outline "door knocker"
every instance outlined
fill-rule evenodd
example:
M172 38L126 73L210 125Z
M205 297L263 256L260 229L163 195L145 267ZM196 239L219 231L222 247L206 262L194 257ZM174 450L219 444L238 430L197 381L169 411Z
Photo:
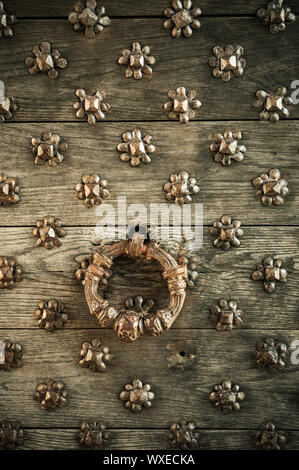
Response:
M144 242L144 236L138 233L131 239L123 240L112 245L103 247L100 254L98 251L94 253L92 262L87 269L84 283L86 300L90 310L91 314L95 316L101 328L109 328L113 327L121 340L128 342L134 342L140 335L159 336L163 331L163 329L169 329L179 314L184 304L187 274L186 265L178 264L174 258L160 247L156 242L150 240L147 245ZM162 276L167 282L170 295L170 301L167 308L158 310L155 312L149 312L145 310L133 308L123 309L118 310L98 294L99 283L104 276L105 270L111 268L114 259L124 254L136 259L143 257L147 260L153 259L159 262L164 269Z

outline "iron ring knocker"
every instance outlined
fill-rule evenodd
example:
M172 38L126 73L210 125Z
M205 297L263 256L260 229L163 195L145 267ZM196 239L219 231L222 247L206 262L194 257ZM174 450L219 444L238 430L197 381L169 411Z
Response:
M163 331L163 329L169 329L179 314L184 304L187 274L186 266L178 264L174 258L164 250L158 246L156 242L150 241L146 246L144 243L144 237L137 235L132 238L114 244L110 246L104 246L100 253L96 252L93 255L93 259L86 272L85 279L85 295L91 314L95 316L101 328L109 328L113 327L121 340L128 342L133 342L142 334L146 334L150 336L159 336ZM121 310L117 310L106 300L98 294L98 286L105 273L105 269L111 268L114 259L124 254L136 259L143 257L148 260L154 259L160 263L164 270L162 276L167 282L170 295L170 301L168 307L157 311L153 313L149 313L144 317L138 312L133 309Z

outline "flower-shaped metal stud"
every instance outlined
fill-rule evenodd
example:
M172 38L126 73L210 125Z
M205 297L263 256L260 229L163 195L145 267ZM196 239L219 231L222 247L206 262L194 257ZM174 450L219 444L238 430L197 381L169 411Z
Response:
M54 411L58 408L63 407L67 405L67 400L66 398L68 394L64 387L64 383L61 381L56 381L50 378L46 382L42 382L37 385L36 389L35 400L40 403L40 408L45 411Z
M288 355L288 349L287 345L281 342L277 342L274 338L268 338L263 341L257 344L254 352L254 356L256 360L257 365L262 368L266 368L272 370L280 370L285 368Z
M5 341L0 341L0 349L2 352L1 356L4 356L0 362L0 370L9 371L12 369L21 368L23 365L22 359L23 357L22 346L18 343L14 343L8 340L3 340Z
M285 87L281 87L275 90L267 92L263 90L257 90L256 95L257 100L253 103L253 107L260 110L259 117L260 121L265 121L278 122L280 118L289 118L290 113L287 106L293 104L292 98L287 96L287 90Z
M289 193L286 179L281 178L281 172L277 169L271 169L268 174L262 174L252 180L252 184L256 190L256 197L261 200L262 204L266 206L274 205L275 206L284 204L284 199Z
M181 123L188 123L190 119L194 118L196 114L196 110L201 107L201 102L196 99L196 92L193 90L186 93L185 87L179 87L175 90L170 90L168 93L168 97L173 101L166 102L164 105L164 109L167 111L169 119L174 120L179 119Z
M261 425L261 429L254 435L256 447L263 450L280 450L280 446L287 441L287 434L285 431L277 430L275 424L271 422L267 422Z
M59 329L63 328L65 323L68 319L68 315L64 311L64 304L54 299L46 301L40 301L38 307L34 313L35 317L38 319L38 323L37 323L39 327L51 332L55 330L55 329Z
M134 299L130 298L126 300L124 309L120 310L119 315L117 319L114 324L114 329L120 339L126 342L132 342L136 340L140 335L144 334L144 321L149 315L154 303L152 300L145 300L140 296L136 296Z
M240 144L240 146L238 141L242 139L242 135L241 131L236 130L226 129L223 134L219 133L215 134L213 138L213 143L210 144L210 149L214 154L214 162L220 163L224 166L228 166L232 164L232 161L239 162L243 161L246 150L245 146Z
M165 196L168 201L173 201L177 204L183 205L183 204L192 202L192 195L197 194L199 190L196 179L192 177L190 177L188 172L184 171L181 171L177 174L171 174L169 178L169 182L164 185L164 191L166 192L166 196Z
M242 324L243 311L238 308L238 304L236 300L229 300L222 298L216 303L210 306L211 321L215 324L217 331L231 331L235 328L239 328Z
M198 30L200 28L201 24L197 17L201 15L201 9L197 7L193 7L193 2L190 0L172 0L171 7L164 10L164 15L166 19L164 22L164 29L171 29L171 33L174 38L178 38L183 34L187 38L192 35L194 30Z
M4 83L0 81L0 123L2 123L12 118L13 112L17 111L17 106L13 97L9 98L5 95L5 88Z
M105 8L102 6L98 6L97 1L95 0L80 0L75 3L74 8L75 11L70 13L68 18L70 23L74 25L74 31L84 31L85 37L91 39L95 38L96 34L101 33L104 29L104 27L110 25L110 18L105 15Z
M233 46L229 45L224 48L216 45L213 49L214 56L210 57L209 61L209 65L213 68L213 76L217 78L221 78L225 82L229 81L233 76L238 77L242 76L246 65L246 61L241 57L244 53L244 48L241 46Z
M12 27L17 21L17 19L15 15L8 15L6 12L2 1L0 1L0 38L3 36L7 38L8 38L13 36L13 31Z
M94 372L105 372L108 366L111 362L113 357L110 353L108 347L101 344L100 340L94 339L89 342L84 342L81 347L80 354L80 359L79 364L81 367L88 368Z
M139 42L133 42L131 50L125 48L122 52L122 56L118 59L118 63L122 65L126 65L127 67L124 73L125 78L129 78L133 77L135 79L141 79L144 75L148 76L152 76L152 65L155 64L155 58L150 55L151 47L147 45L143 47L141 45Z
M169 443L171 448L177 449L184 450L194 449L198 447L199 443L199 435L196 431L196 424L182 419L182 420L170 424L170 430L167 434L166 437Z
M120 400L124 402L125 407L134 412L140 412L144 408L150 408L152 405L152 401L156 395L151 391L151 387L148 383L143 385L142 380L136 379L130 384L126 384L123 391L119 395Z
M266 257L262 262L257 264L256 270L252 274L252 279L255 281L263 281L263 287L266 291L270 293L274 291L276 286L276 282L286 282L287 278L287 271L281 267L282 265L282 260L270 257Z
M131 132L126 132L122 135L123 143L117 144L117 151L122 152L120 155L120 159L125 162L130 161L131 166L135 167L140 165L140 163L150 163L151 159L149 155L155 151L155 147L152 143L153 138L149 135L145 135L143 138L141 131L139 129L135 129Z
M78 438L79 438L79 442L80 446L89 449L95 450L102 449L106 446L107 442L108 436L105 425L96 421L83 421L80 426L80 430Z
M210 234L216 238L213 243L215 247L220 248L226 250L232 247L238 247L241 243L239 239L243 236L244 232L241 228L241 221L237 219L233 220L231 216L227 215L223 215L219 221L215 221L209 229Z
M43 246L48 249L52 249L54 247L58 247L62 246L62 242L59 238L65 236L65 231L62 227L62 221L58 218L53 217L49 215L41 219L36 222L36 227L32 231L33 236L37 238L37 243L36 241L37 246Z
M183 254L179 257L178 262L179 265L185 265L186 267L187 276L186 283L189 288L194 288L194 287L199 275L197 271L196 272L197 267L196 263L190 254L186 253L188 254Z
M15 257L0 256L0 289L11 289L15 287L15 283L23 281L22 267L17 261Z
M240 411L240 402L245 399L245 393L241 391L239 385L232 385L232 382L229 380L224 380L220 385L215 385L214 390L210 395L210 399L216 408L218 408L225 413L229 413L233 411Z
M58 77L58 72L55 68L62 69L67 68L67 60L61 57L60 52L56 49L52 49L50 42L44 42L39 45L35 45L32 50L35 57L30 56L26 58L25 63L28 68L30 75L35 75L42 72L47 74L49 78L54 79Z
M283 6L283 0L273 0L275 1L270 1L266 4L266 8L262 8L257 11L257 17L261 19L264 25L269 26L270 33L277 33L286 30L286 22L295 22L296 18L295 14L293 14L288 6Z
M108 184L108 181L99 177L97 174L89 175L87 174L82 177L82 181L76 186L77 198L83 201L86 207L90 208L101 204L103 199L107 199L109 196L109 192L107 188Z
M42 134L41 138L36 137L32 138L32 151L35 156L35 165L43 165L47 160L50 167L54 167L61 163L64 157L60 152L65 152L68 148L68 143L62 141L59 135L47 131Z
M20 198L19 194L20 192L20 187L18 186L16 178L12 177L9 177L4 174L0 173L0 207L1 205L6 207L16 203L19 202Z
M24 437L24 433L21 427L21 423L17 422L2 421L0 424L0 450L13 450L19 445L23 445Z
M85 277L88 266L92 263L93 259L93 255L88 255L90 256L84 256L82 260L79 262L79 266L75 272L75 276L78 281L84 286L85 284ZM108 279L112 276L112 272L109 268L103 267L104 273L99 284L99 289L104 289L106 288L108 284Z
M106 92L103 90L99 90L93 95L87 95L84 89L76 89L76 96L79 98L79 102L74 103L73 106L76 111L76 117L79 119L86 117L89 125L95 125L97 119L100 120L105 120L105 113L110 110L110 104L104 101L106 98Z

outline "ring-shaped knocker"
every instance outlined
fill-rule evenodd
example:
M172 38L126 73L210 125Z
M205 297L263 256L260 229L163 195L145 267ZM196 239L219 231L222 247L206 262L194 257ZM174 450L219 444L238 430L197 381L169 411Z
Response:
M101 328L109 328L113 327L120 339L129 342L135 341L142 334L146 334L150 336L159 336L163 331L163 329L169 329L180 313L184 303L186 293L185 291L186 287L187 271L185 265L179 265L173 257L159 246L156 242L150 240L148 244L144 244L144 237L137 234L133 238L121 241L109 246L107 245L102 248L100 253L96 252L93 255L93 259L86 272L85 279L85 295L91 314L95 316ZM163 268L162 276L167 282L170 295L170 301L168 307L145 315L133 309L118 310L112 306L109 302L100 296L98 292L99 283L104 276L105 270L111 268L114 259L124 254L136 259L144 257L147 261L153 259L159 262Z

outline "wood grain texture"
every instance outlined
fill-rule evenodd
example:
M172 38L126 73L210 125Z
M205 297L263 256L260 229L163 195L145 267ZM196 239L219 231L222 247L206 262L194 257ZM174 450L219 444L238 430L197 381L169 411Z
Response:
M0 207L0 226L33 225L37 218L50 214L60 217L65 225L96 225L99 220L94 209L88 210L76 197L75 187L85 173L96 173L109 180L110 198L104 202L111 205L117 210L117 197L126 196L127 204L138 203L145 204L148 210L150 203L166 203L163 186L168 180L170 173L184 169L197 178L201 192L192 200L203 204L204 224L210 224L225 212L241 219L243 224L272 225L299 225L299 179L298 140L299 125L297 121L281 122L276 125L257 122L224 122L211 123L190 122L186 127L176 123L102 123L98 126L92 127L84 123L19 124L11 123L1 127L0 170L11 176L18 177L21 190L21 202L9 208ZM152 134L156 148L151 164L134 168L120 160L116 146L121 140L121 133L139 127L144 134ZM264 207L255 197L255 192L251 184L252 178L277 166L289 183L290 194L282 207ZM226 168L214 161L209 146L215 133L224 131L228 127L240 129L243 133L243 142L248 149L243 162ZM69 150L64 153L65 158L61 165L55 168L35 165L31 147L31 138L39 136L46 130L52 130L69 143Z
M203 103L198 116L200 120L235 119L258 119L258 113L252 106L256 90L282 86L290 87L291 82L299 78L299 53L297 45L299 38L299 22L290 25L286 32L273 37L257 18L234 18L222 17L205 19L199 32L186 41L175 41L162 26L161 19L115 19L105 31L94 40L88 41L81 35L74 32L67 20L20 20L15 27L15 37L5 43L5 48L1 52L0 75L6 84L8 96L15 95L19 108L13 119L17 121L76 121L72 103L76 101L75 90L82 87L92 94L99 86L106 90L112 109L106 120L169 120L162 105L168 100L167 91L180 85L196 90ZM237 40L245 49L244 57L248 63L243 77L225 83L212 77L212 68L206 63L215 45L236 44ZM29 75L24 63L34 44L40 43L45 40L51 42L69 62L68 68L60 72L58 80L51 80L44 74L33 76ZM130 80L124 78L124 68L116 62L122 50L137 40L151 45L156 62L152 79ZM299 118L299 106L292 106L291 118ZM102 126L98 125L99 133ZM263 45L257 49L257 44ZM276 127L278 133L279 123Z

